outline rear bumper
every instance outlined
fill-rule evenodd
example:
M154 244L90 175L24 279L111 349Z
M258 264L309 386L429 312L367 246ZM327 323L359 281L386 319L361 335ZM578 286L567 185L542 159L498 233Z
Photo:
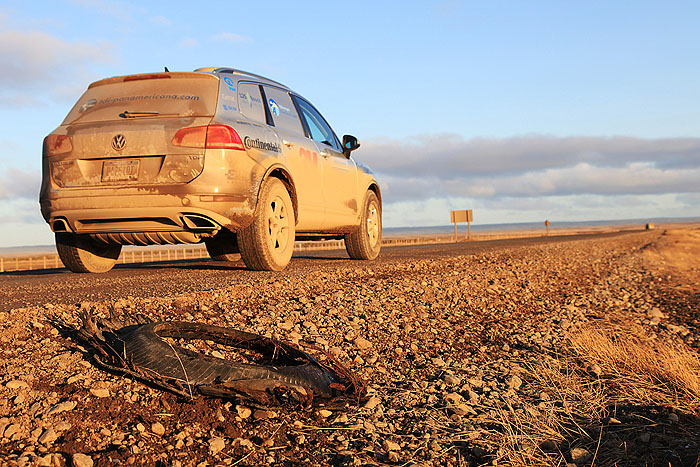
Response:
M164 243L192 243L216 234L223 228L236 232L250 224L253 220L254 206L247 197L240 195L198 194L181 195L167 194L148 194L109 196L99 196L93 191L92 195L77 197L75 191L69 196L61 196L51 199L41 199L42 214L54 232L68 232L78 234L105 234L104 238L116 243L131 244L130 236L119 234L142 233L153 233L152 237L156 240L161 232L168 238ZM190 235L168 235L174 233L185 233ZM152 243L163 243L159 239Z

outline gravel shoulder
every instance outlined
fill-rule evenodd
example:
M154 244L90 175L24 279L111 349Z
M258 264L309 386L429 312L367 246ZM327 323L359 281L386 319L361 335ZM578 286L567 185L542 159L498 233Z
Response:
M389 249L380 262L360 263L332 256L319 267L299 257L285 273L233 272L210 262L194 282L191 268L168 279L181 287L142 286L131 296L127 293L80 298L67 294L53 301L47 289L42 302L27 299L27 305L0 312L0 458L8 465L348 465L485 465L525 463L508 440L525 431L523 421L539 419L532 411L565 410L569 402L554 385L547 387L537 378L538 364L561 362L577 333L587 329L608 329L634 333L655 342L668 342L697 354L700 294L696 261L700 245L697 228L674 231L653 231L481 247L462 253L439 246L418 248L419 253L408 257ZM295 342L304 341L323 348L347 365L368 384L368 397L357 406L349 404L303 409L257 407L219 399L182 399L127 378L100 371L62 325L77 327L78 316L85 311L101 316L145 316L152 320L180 319L236 328ZM697 410L689 405L662 400L637 403L630 398L627 409L603 407L601 414L607 421L597 444L581 434L552 435L551 444L537 449L553 464L604 465L693 465L700 452ZM600 382L607 370L582 362L580 372L568 359L566 368L587 385L615 391ZM120 291L135 275L124 273L103 278ZM611 446L622 438L625 449ZM611 423L628 431L608 429Z

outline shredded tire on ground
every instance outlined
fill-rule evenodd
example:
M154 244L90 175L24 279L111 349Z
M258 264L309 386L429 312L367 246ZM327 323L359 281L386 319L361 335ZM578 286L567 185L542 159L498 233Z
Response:
M112 320L97 319L84 314L78 334L90 346L97 364L105 369L129 374L139 379L186 397L201 395L252 400L263 405L295 403L307 406L316 401L353 397L358 401L364 394L364 385L338 362L326 354L323 363L305 352L288 343L238 330L199 323L181 322L154 322L123 325ZM175 345L163 338L187 340L206 340L225 346L254 352L260 364L243 363L204 354Z

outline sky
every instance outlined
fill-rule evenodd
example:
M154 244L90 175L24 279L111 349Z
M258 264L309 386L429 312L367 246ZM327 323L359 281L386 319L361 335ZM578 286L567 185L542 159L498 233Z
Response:
M57 127L90 82L106 77L163 70L188 71L207 66L228 66L258 73L284 83L314 103L338 133L356 135L363 146L352 155L374 169L382 185L385 227L449 224L450 209L473 209L475 224L572 221L700 216L700 36L697 32L700 2L422 1L286 2L216 2L75 0L33 1L2 0L0 8L0 213L4 220L0 247L51 244L54 236L41 217L38 204L42 139Z

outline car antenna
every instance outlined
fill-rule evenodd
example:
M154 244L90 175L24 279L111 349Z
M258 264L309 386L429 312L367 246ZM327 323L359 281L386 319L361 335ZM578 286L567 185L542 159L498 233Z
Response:
M165 72L169 72L169 70L167 66L165 66L164 69Z

